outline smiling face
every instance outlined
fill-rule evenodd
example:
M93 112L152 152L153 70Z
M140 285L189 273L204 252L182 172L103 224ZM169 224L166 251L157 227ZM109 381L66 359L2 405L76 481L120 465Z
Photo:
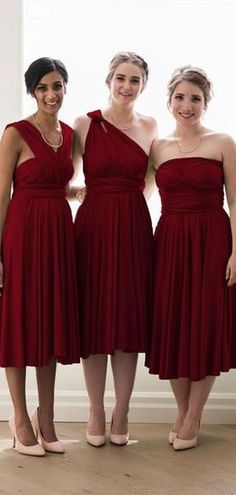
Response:
M120 64L119 64L115 70L111 80L109 84L111 99L116 103L122 105L132 106L132 105L141 92L144 86L143 79L143 74L141 69L133 63L125 62Z
M34 97L36 98L38 106L38 111L46 113L54 114L58 112L62 104L65 92L65 87L63 79L61 75L56 71L52 71L47 74L39 81L34 90Z
M205 109L204 95L202 91L198 86L187 81L183 81L177 84L172 94L170 101L170 109L178 124L186 126L198 124Z

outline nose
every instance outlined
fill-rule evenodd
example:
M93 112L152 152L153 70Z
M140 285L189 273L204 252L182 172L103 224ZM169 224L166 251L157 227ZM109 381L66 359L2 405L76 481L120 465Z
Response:
M47 95L48 98L51 102L51 100L53 101L56 97L56 93L54 89L52 88L48 88Z
M124 82L123 89L128 91L130 88L131 84L129 80L125 80Z
M191 110L192 108L192 101L189 99L185 99L183 102L183 107L182 107L186 112Z

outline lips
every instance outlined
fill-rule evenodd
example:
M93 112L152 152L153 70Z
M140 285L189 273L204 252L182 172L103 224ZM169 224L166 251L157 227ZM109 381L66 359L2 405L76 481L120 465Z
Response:
M191 117L195 115L193 113L189 114L180 113L179 111L179 115L184 118L191 118Z
M50 106L54 106L58 104L57 100L56 102L46 102L44 103Z

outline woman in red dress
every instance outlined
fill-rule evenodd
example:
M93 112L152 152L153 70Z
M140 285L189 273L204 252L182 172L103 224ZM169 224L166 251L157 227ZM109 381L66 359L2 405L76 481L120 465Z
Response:
M87 432L87 441L96 447L105 444L105 426L104 395L107 365L107 356L111 354L111 363L114 381L116 401L112 417L110 441L121 446L128 442L128 427L127 418L130 398L134 382L138 352L145 352L147 345L147 335L149 323L151 295L153 235L150 217L143 193L148 166L148 158L150 147L156 133L156 122L151 118L137 113L134 108L136 100L145 87L148 75L148 68L146 62L134 52L117 53L111 62L106 82L110 92L109 104L106 109L93 111L77 119L75 129L80 145L80 154L83 158L83 166L87 191L85 199L78 211L75 222L78 266L79 298L81 313L81 339L84 373L90 401L90 415Z
M71 156L72 151L73 129L58 120L58 112L62 104L68 77L66 70L62 62L45 57L32 62L25 75L26 89L35 99L37 106L36 113L21 121L9 124L3 134L0 146L0 227L2 244L0 270L0 277L2 289L0 320L0 366L5 367L7 379L14 407L14 416L9 423L19 452L30 455L45 455L45 450L53 452L63 452L63 446L56 436L53 423L53 408L56 361L66 364L79 361L76 268L73 224L70 208L65 198L69 181L74 171ZM39 406L32 416L33 431L27 410L25 392L26 366L36 366L39 401ZM11 185L13 184L13 194L10 200ZM39 436L40 444L36 441Z
M196 446L202 411L214 382L216 376L222 371L227 371L236 364L236 336L234 316L235 308L236 254L236 155L235 144L229 136L206 128L201 122L201 118L206 109L211 96L211 84L206 74L199 68L187 66L176 70L168 86L170 110L176 121L175 131L167 138L158 140L153 143L151 154L156 167L156 181L162 201L162 214L155 231L154 306L153 328L152 339L146 362L151 373L157 373L163 379L169 379L175 396L178 408L178 416L169 435L169 441L177 451ZM223 207L223 188L225 184L230 213L230 221Z

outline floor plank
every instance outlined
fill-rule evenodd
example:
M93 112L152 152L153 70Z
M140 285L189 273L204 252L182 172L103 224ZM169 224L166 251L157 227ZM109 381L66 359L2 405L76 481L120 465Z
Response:
M44 458L35 458L21 455L12 448L9 430L6 423L0 423L0 495L142 495L199 495L236 495L236 427L230 426L202 425L198 447L189 451L175 452L167 442L169 425L145 424L130 424L131 440L126 447L118 447L107 443L105 447L97 448L88 445L85 440L85 425L73 423L57 423L57 431L60 437L65 443L66 453L62 455L49 454Z

